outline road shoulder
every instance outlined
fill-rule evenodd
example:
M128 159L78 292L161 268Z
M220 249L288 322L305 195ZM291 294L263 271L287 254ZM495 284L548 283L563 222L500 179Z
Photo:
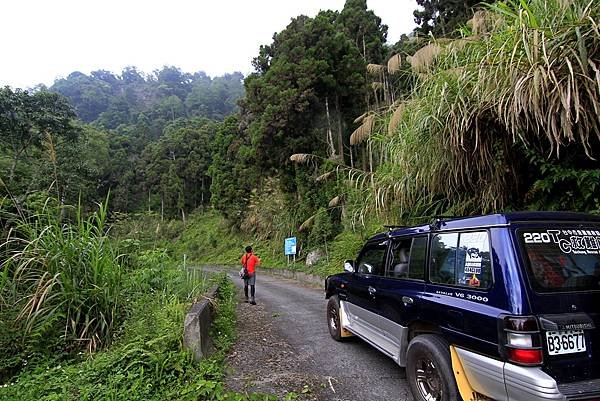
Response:
M240 301L237 308L238 322L238 337L231 350L227 359L227 369L226 386L234 391L252 393L256 392L274 394L284 401L287 392L293 392L297 394L296 400L324 400L320 394L325 385L320 378L310 372L315 370L306 365L312 361L304 361L298 358L298 353L286 340L277 325L277 313L268 312L262 304L252 305Z

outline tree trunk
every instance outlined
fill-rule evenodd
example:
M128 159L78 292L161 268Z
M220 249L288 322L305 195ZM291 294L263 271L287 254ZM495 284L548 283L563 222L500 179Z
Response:
M340 156L341 161L344 162L344 145L342 128L341 113L338 95L336 91L335 98L335 103L337 116L338 134L338 152Z
M20 156L20 152L18 152L14 154L13 158L9 172L9 175L8 180L9 178L9 183L12 183L14 178L14 174L15 172L17 163Z
M363 33L362 37L363 51L363 58L365 61L366 62L368 61L366 55L366 49L365 36Z
M204 184L205 177L203 176L201 180L201 205L204 206L204 198L205 186L205 182Z
M329 158L335 158L336 154L335 153L335 148L333 142L333 138L331 128L330 111L329 113L328 97L326 97L325 102L326 109L327 123L327 134L328 154Z
M60 210L59 215L59 222L61 223L64 221L66 213L64 200L64 195L59 198L59 206Z
M369 172L372 173L373 171L373 153L372 144L369 140L367 143L369 160Z
M379 109L379 101L377 93L377 90L375 89L373 89L374 96L375 102L375 109Z
M389 107L391 103L390 99L389 88L387 77L385 72L382 72L383 89L384 95L384 99L386 103L386 107L387 105Z
M161 221L164 221L164 195L161 195Z

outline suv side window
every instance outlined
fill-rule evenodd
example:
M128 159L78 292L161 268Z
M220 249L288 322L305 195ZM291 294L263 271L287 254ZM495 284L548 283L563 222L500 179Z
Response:
M392 248L391 259L386 276L394 278L424 279L424 269L427 245L427 237L417 237L412 239L397 240L393 242Z
M428 236L423 236L421 237L417 237L413 239L410 256L409 273L409 278L416 279L425 280L425 266L427 254L427 248Z
M384 274L385 259L387 248L387 242L380 244L372 244L365 246L358 260L357 267L357 273L361 274L382 275Z
M487 231L474 232L434 234L431 244L430 277L431 282L436 283L483 289L491 288L492 276L489 240Z

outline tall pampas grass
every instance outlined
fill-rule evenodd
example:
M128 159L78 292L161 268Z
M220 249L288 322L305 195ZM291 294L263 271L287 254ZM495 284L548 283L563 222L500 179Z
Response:
M355 144L369 138L380 142L386 161L371 173L355 174L353 184L369 193L363 197L366 209L379 210L393 207L403 210L415 209L419 205L434 204L439 208L454 206L456 212L489 212L505 208L518 182L518 165L514 150L516 146L538 146L543 143L548 157L559 157L565 147L575 144L581 147L590 160L600 156L592 145L600 140L600 2L588 0L533 0L526 2L510 0L489 6L486 10L476 15L466 36L458 41L438 40L416 52L409 60L413 71L420 79L408 102L402 107L392 108L388 115L388 136L369 136L361 126L352 134L351 143Z

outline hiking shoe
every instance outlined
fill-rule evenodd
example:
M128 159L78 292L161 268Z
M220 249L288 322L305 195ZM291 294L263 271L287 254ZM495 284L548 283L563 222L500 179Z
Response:
M249 304L256 305L256 303L254 297L252 297L250 302L251 303Z

